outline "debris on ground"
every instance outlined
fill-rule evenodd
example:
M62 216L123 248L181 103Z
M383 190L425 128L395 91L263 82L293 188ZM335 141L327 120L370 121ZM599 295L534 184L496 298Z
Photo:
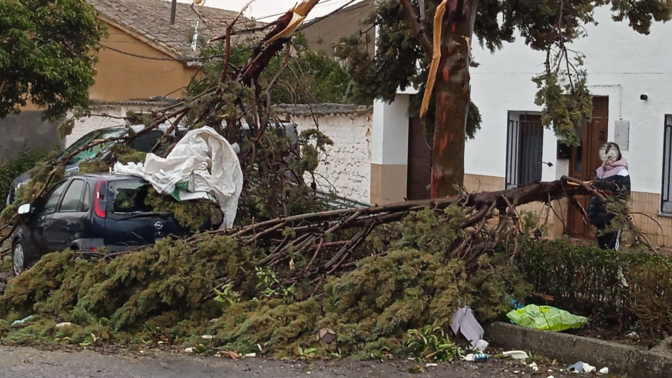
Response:
M507 313L507 317L514 323L521 326L543 330L562 331L569 329L577 329L582 327L588 322L588 318L575 315L563 310L550 306L528 305L520 309L514 310Z
M476 319L471 308L467 307L462 307L457 309L452 318L451 324L451 328L456 335L461 334L465 337L467 341L471 342L473 347L483 346L482 338L484 333L483 329ZM487 344L485 344L486 348Z
M529 355L524 351L514 350L516 351L505 351L495 357L500 358L509 358L509 357L515 360L525 360L529 358Z

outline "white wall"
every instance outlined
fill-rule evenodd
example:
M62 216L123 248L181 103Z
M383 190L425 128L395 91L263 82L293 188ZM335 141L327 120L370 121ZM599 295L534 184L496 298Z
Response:
M326 115L318 116L319 130L332 139L335 145L327 147L326 154L321 155L321 163L318 167L316 180L319 188L325 191L334 191L339 195L362 202L369 202L370 192L371 135L372 129L372 115L369 111L363 114L341 115ZM315 122L311 116L291 116L293 122L297 124L298 132L315 127Z
M620 117L630 121L630 149L623 154L630 164L634 191L659 193L661 184L663 127L665 114L672 114L672 50L669 43L672 39L672 23L654 23L650 35L644 36L633 31L626 22L617 23L611 20L611 14L607 8L596 10L596 19L600 25L586 25L588 36L574 44L571 48L585 53L589 88L594 95L609 95L609 141L614 139L614 123ZM481 111L483 124L474 141L468 141L465 155L466 173L505 177L507 116L508 111L540 111L533 101L537 87L531 80L533 76L542 71L545 53L532 51L520 39L516 42L505 45L502 50L491 54L475 45L474 56L480 67L472 69L472 99ZM556 140L551 130L546 130L544 137L544 161L556 162ZM551 168L544 167L542 180L552 180L567 171L563 161ZM643 93L649 94L649 101L642 101L638 98Z
M99 115L106 114L115 117L119 117L126 116L127 107L123 106L103 106L101 107L91 107L91 113L96 114L89 117L83 117L76 121L71 134L65 137L65 146L66 148L79 139L88 133L95 130L108 127L123 126L124 124L124 120L108 117L103 117ZM69 118L72 114L68 114Z
M357 114L347 115L326 115L318 116L319 129L334 141L334 145L327 148L327 152L321 156L321 164L317 170L317 184L323 191L334 191L338 194L362 202L368 202L370 189L371 138L372 126L372 115L370 111ZM70 136L66 136L66 147L89 132L101 128L123 125L123 120L107 117L90 116L77 121ZM105 113L112 116L125 116L128 110L139 112L144 109L139 106L124 106L116 105L92 108L92 114L100 114ZM315 122L311 116L290 116L296 124L299 132L311 128L315 128Z

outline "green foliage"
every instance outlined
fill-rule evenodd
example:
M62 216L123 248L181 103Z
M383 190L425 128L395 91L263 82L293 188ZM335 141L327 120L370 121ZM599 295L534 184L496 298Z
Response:
M15 215L19 205L27 203L34 203L38 198L38 194L44 195L50 191L52 187L65 177L65 171L63 166L59 166L55 167L48 162L39 162L28 172L32 180L19 188L16 193L16 197L13 204L6 207L0 214L0 224L8 224ZM48 158L52 155L50 154Z
M303 33L297 33L292 42L292 54L286 67L269 92L273 104L341 103L350 103L354 102L350 94L350 78L348 72L336 61L322 51L314 51L309 49L307 39ZM219 80L223 66L223 60L207 60L203 69L204 76L193 80L188 89L189 93L196 95L215 82ZM285 52L283 51L271 60L259 79L261 87L266 88L277 75L285 61ZM240 44L232 47L231 63L240 67L250 56L250 51ZM202 55L215 55L224 54L224 42L217 44L203 45Z
M513 42L515 33L519 33L527 45L534 50L549 51L544 72L533 79L539 88L535 103L543 107L543 124L552 127L560 138L572 144L577 142L576 129L577 121L590 116L592 109L591 99L585 83L586 73L581 67L581 62L572 62L565 45L584 36L584 24L596 23L593 16L595 7L611 5L616 22L627 18L630 25L637 33L648 34L653 21L669 21L672 10L672 3L655 0L632 1L620 0L583 0L571 1L543 0L464 0L478 5L474 29L475 38L484 47L493 52L503 46L504 42ZM349 72L354 82L353 95L359 101L367 102L377 98L387 101L393 101L398 88L404 89L413 86L419 90L418 98L423 96L430 59L419 46L401 5L396 0L381 0L376 2L376 10L364 24L377 26L376 56L368 56L364 47L368 42L359 35L342 38L334 44L337 56L347 62ZM432 40L434 14L438 1L426 2L426 14L423 27ZM473 137L478 124L476 114L472 114L465 128L468 136ZM434 109L430 106L426 124L428 137L433 135L432 121ZM419 107L420 98L411 103L409 114L414 115ZM565 79L567 85L561 83L560 79ZM469 109L477 109L471 103Z
M82 0L33 0L13 1L0 1L0 28L2 35L0 42L0 119L11 113L18 113L21 107L30 102L45 109L42 117L50 119L60 118L70 109L77 106L86 107L88 103L88 88L93 85L95 53L99 47L99 41L105 32L103 24L96 19L93 6Z
M548 71L533 78L539 89L535 98L535 104L542 107L542 125L551 126L560 140L569 145L579 145L581 142L577 126L581 124L584 119L592 119L592 98L587 87L587 71L580 69L583 63L582 59L577 58L575 71L558 71L554 72ZM568 76L571 76L565 85L561 85L559 81Z
M659 336L661 332L672 333L672 259L667 256L634 249L617 251L600 249L596 247L558 240L559 241L527 242L518 263L527 280L532 283L536 292L554 296L553 306L581 315L593 317L594 321L605 323L614 322L622 327L638 328L641 335Z
M17 157L16 157L0 163L0 213L5 208L6 204L5 200L7 197L10 190L11 184L18 176L30 170L39 162L43 161L47 156L47 152L43 150L31 148L25 145Z
M177 201L171 196L159 194L152 186L149 190L145 203L150 206L155 212L168 212L172 213L177 221L183 226L188 228L193 231L197 231L202 230L207 221L213 218L215 214L216 205L208 199L201 199L186 201Z
M261 351L266 354L304 358L352 355L380 359L401 356L447 361L459 356L460 350L446 335L453 313L458 306L473 305L481 321L489 320L502 313L509 295L522 295L519 288L525 286L501 259L482 260L468 273L462 260L451 256L450 245L461 237L462 212L457 208L450 208L442 215L426 209L403 221L403 238L383 257L371 257L370 243L355 255L359 260L355 269L329 279L315 297L306 292L307 282L288 283L288 272L298 268L280 264L262 269L259 261L268 255L261 247L241 247L230 237L203 235L196 249L182 240L174 242L162 241L144 250L122 255L111 261L84 259L68 250L47 255L32 268L11 281L0 301L0 319L11 321L33 313L37 323L20 330L0 327L0 338L9 343L103 343L160 341L188 345L203 351L213 347L245 353ZM315 335L324 327L333 330L338 338L330 344L320 344ZM55 328L54 318L74 323L71 327ZM210 345L201 346L203 334L214 336Z
M428 325L420 329L411 329L407 331L408 340L407 347L411 355L420 362L431 360L441 362L450 362L462 356L462 350L451 342L446 333L441 327L433 327Z

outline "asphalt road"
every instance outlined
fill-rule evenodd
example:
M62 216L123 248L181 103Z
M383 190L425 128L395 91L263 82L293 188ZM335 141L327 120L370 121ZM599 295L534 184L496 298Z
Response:
M236 361L224 358L206 358L176 354L160 353L149 355L124 354L106 355L90 351L74 352L37 350L33 348L0 346L0 377L5 378L212 378L249 378L253 377L274 378L306 377L333 378L351 377L392 378L402 377L487 378L539 377L546 378L552 375L554 378L571 376L567 373L558 371L558 366L542 367L534 376L531 368L510 362L492 361L485 363L460 362L424 368L425 372L417 374L410 374L409 369L414 366L424 366L410 361L366 362L350 360L306 362L301 361L292 363L254 358L248 358Z

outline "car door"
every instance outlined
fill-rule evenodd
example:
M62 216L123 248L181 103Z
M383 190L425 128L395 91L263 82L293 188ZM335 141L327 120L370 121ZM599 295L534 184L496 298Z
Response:
M55 185L55 187L45 196L43 200L37 203L34 213L32 214L29 226L31 237L27 242L30 250L37 252L41 254L48 252L54 251L49 233L50 226L53 219L53 215L56 211L60 202L68 180L63 180Z
M85 192L86 184L84 180L79 178L74 178L69 183L56 212L52 216L52 220L48 227L48 233L50 237L53 250L59 251L71 247L71 242L85 234L88 225L86 221L90 207L87 201L83 200Z

